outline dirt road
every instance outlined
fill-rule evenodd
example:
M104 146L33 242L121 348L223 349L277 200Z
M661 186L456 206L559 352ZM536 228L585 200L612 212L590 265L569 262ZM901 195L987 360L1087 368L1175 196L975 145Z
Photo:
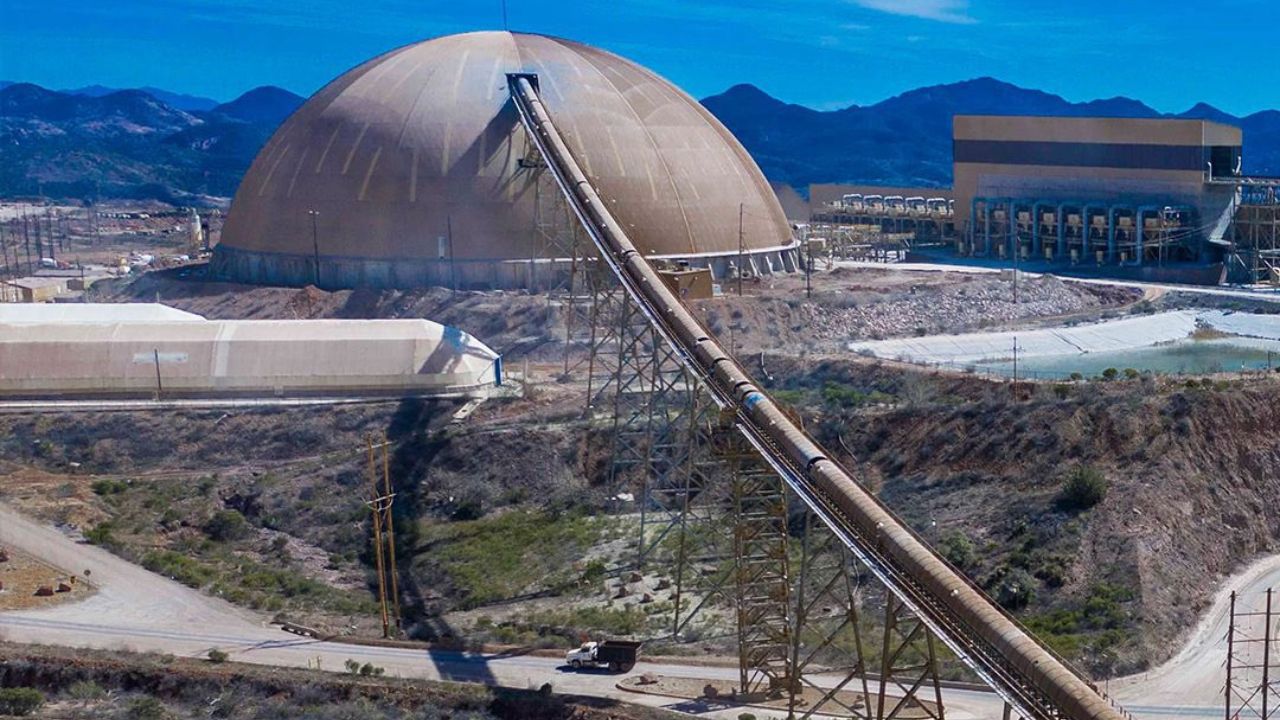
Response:
M215 647L228 653L233 660L278 666L312 667L341 672L347 659L383 667L389 676L472 682L521 688L536 687L549 682L559 691L603 697L695 713L700 717L736 718L742 710L681 699L623 692L615 687L621 676L600 672L570 672L558 658L527 655L466 653L456 651L359 646L297 637L270 625L267 618L198 592L133 565L97 547L76 543L55 529L38 524L0 504L0 543L38 556L49 563L85 576L96 586L96 594L82 602L43 609L0 614L0 637L9 641L116 650L159 652L200 658ZM991 694L956 691L947 695L949 715L957 720L997 717L999 705ZM737 680L737 668L640 662L634 672L710 680ZM774 717L767 711L752 710L760 718ZM817 682L835 683L835 678L818 678Z
M0 614L0 637L10 641L117 650L148 651L198 657L217 647L236 660L276 666L313 667L341 672L348 658L384 667L388 675L471 682L526 688L549 682L559 690L664 707L713 718L736 718L740 709L666 697L626 693L615 688L619 677L607 673L569 672L557 658L526 655L465 653L456 651L358 646L297 637L272 626L265 617L236 607L139 568L99 548L76 543L57 530L35 523L0 505L0 544L23 550L57 566L87 577L98 591L85 601L48 608ZM1221 714L1222 669L1228 598L1231 588L1250 594L1280 583L1280 556L1262 560L1224 583L1222 592L1183 650L1168 663L1148 673L1110 682L1110 692L1138 718L1218 718ZM957 720L1000 717L1001 703L989 693L948 690L945 696L949 716ZM737 669L641 662L634 672L711 680L735 680ZM758 718L770 717L770 712L752 709ZM817 682L835 682L819 676Z

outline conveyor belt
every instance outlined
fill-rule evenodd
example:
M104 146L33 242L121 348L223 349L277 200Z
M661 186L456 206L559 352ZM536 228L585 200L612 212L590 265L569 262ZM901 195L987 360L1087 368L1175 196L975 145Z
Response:
M1128 717L1073 668L1034 638L976 586L937 555L918 536L790 420L760 391L737 363L684 307L627 237L581 169L539 97L536 75L516 74L508 77L513 101L528 132L574 212L627 293L685 365L698 378L722 408L736 416L736 426L787 483L860 560L981 678L1026 718L1086 720L1120 720Z

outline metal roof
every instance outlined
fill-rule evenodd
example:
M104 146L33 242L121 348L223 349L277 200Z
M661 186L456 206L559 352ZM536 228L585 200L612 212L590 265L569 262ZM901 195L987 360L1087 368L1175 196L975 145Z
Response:
M202 316L156 303L0 303L0 323L98 323L164 321L204 321Z
M286 121L260 153L237 192L222 235L222 246L265 255L313 256L312 210L317 210L314 240L322 256L373 259L441 259L441 238L452 237L452 255L459 260L526 259L541 249L534 224L536 202L549 212L556 201L545 185L540 199L536 171L526 166L529 148L507 88L507 72L537 73L545 102L565 130L566 142L643 253L662 255L738 253L740 206L746 251L792 245L788 224L762 173L734 137L695 100L645 68L598 49L554 37L506 32L478 32L443 37L398 49L362 64L327 85Z
M106 394L153 387L158 372L168 390L213 393L281 388L310 392L356 388L382 392L392 389L440 389L492 385L497 377L500 357L480 341L458 329L425 320L258 320L220 321L180 320L85 323L69 322L0 324L0 394L61 394L87 392Z

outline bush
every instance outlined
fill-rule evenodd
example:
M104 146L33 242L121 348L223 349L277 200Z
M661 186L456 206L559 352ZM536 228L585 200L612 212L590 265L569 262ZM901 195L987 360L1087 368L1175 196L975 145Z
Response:
M23 687L0 689L0 715L23 716L31 715L43 705L45 701L43 694L34 688Z
M145 696L132 699L125 708L125 716L131 720L163 720L170 717L168 710L160 701L153 697Z
M85 539L91 544L103 547L112 545L116 542L113 533L113 525L108 521L104 521L96 525L84 533Z
M118 494L122 493L129 488L128 483L119 480L105 479L101 479L92 483L91 488L96 495L103 496Z
M971 540L965 535L958 533L952 533L943 539L941 548L943 557L956 567L963 570L970 568L976 560L976 550Z
M91 681L78 681L71 684L66 691L66 695L75 700L86 701L97 700L106 697L107 693L105 689L96 682Z
M375 677L382 676L385 671L382 667L371 665L373 664L367 662L359 668L359 675L367 677Z
M1139 371L1133 368L1125 368L1123 372L1126 378L1130 380L1137 379L1140 375Z
M207 656L208 660L213 663L218 664L226 662L229 657L227 653L216 648L209 650Z
M242 538L248 533L248 524L244 517L236 510L223 510L214 514L204 526L205 533L213 540L217 542L224 542Z
M1119 371L1113 367L1105 368L1101 374L1103 379L1108 381L1113 380L1119 375Z
M1024 570L1005 566L999 569L995 574L990 588L995 600L1008 610L1019 610L1029 605L1034 598L1036 587L1038 583L1034 577Z
M1059 499L1059 504L1068 509L1083 510L1091 508L1099 503L1105 498L1108 487L1107 481L1100 471L1090 466L1078 466L1068 473L1064 481Z

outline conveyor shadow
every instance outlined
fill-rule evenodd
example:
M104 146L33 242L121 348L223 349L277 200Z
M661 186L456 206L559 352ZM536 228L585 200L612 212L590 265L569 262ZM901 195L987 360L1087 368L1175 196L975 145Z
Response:
M394 493L393 518L397 542L397 579L406 634L412 638L439 643L460 643L460 636L430 605L432 595L421 583L414 570L414 561L422 549L417 519L428 512L426 482L430 467L446 442L433 430L447 421L454 407L451 403L419 398L408 398L401 401L387 428L387 438L392 444L390 471ZM497 680L488 665L489 659L486 655L432 648L425 653L441 678L495 685ZM372 567L372 558L365 557L365 562Z

